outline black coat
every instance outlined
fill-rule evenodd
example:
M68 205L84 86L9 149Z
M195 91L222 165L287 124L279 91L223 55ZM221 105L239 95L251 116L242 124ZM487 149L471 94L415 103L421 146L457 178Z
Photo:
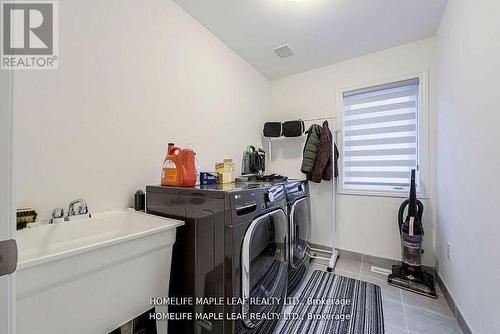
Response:
M332 145L332 134L329 128L328 122L324 120L322 127L320 142L316 158L311 177L312 182L320 183L322 179L325 180L332 180L333 176L333 168Z

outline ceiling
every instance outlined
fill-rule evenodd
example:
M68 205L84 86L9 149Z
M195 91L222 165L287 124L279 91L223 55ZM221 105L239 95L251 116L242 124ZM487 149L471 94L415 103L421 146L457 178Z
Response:
M298 1L282 0L175 0L179 5L232 49L269 79L275 79L334 63L434 35L448 0L302 0ZM282 59L273 52L274 48L289 42L295 54L290 57Z

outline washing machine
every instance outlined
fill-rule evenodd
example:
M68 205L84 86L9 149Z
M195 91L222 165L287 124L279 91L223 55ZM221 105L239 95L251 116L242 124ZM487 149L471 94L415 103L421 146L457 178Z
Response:
M292 296L304 278L306 272L310 261L308 248L309 249L311 238L311 206L310 201L309 186L307 180L291 180L284 184L286 193L289 222L289 261L288 284L288 290L287 295Z
M231 184L189 188L150 186L146 188L147 213L184 220L186 225L178 228L173 251L169 295L173 304L191 297L193 302L183 302L169 306L169 313L193 315L193 319L181 319L169 320L169 332L174 333L204 334L213 333L221 334L252 333L264 334L273 332L279 320L272 317L282 312L288 281L288 255L289 251L287 205L284 185L266 184Z

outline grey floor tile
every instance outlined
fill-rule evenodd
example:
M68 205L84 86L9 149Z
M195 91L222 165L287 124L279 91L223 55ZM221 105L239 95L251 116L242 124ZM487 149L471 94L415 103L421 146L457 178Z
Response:
M359 262L359 267L360 269L361 262L357 260L353 259L350 259L342 258L342 260L339 258L334 269L334 273L338 275L347 277L355 279L359 279L359 273L358 264Z
M406 329L403 329L390 326L384 325L385 334L406 334L408 333Z
M409 333L420 334L461 334L462 332L456 319L424 311L424 310L407 305L403 305L404 307Z
M382 280L368 276L360 275L360 280L365 281L379 285L381 289L381 291L383 298L402 303L401 293L400 289L393 287L388 285L386 280Z
M347 277L355 279L359 279L359 274L354 273L352 272L339 270L335 268L334 271L335 274L338 275Z
M371 263L367 263L363 262L361 270L361 275L366 276L367 276L382 280L387 280L388 275L381 274L377 273L371 271L371 267L374 266L381 268L390 270L390 267L385 267L380 265L376 265Z
M382 303L383 307L384 321L384 325L392 327L401 329L406 331L406 322L404 314L403 305L400 303L386 299L383 299Z
M338 250L339 252L339 258L357 261L360 262L362 262L362 256L361 254L345 250Z
M426 311L450 317L454 316L446 301L442 295L438 295L438 299L434 299L416 294L408 291L402 290L402 298L404 304L420 308Z
M362 262L365 263L369 263L373 265L389 269L393 268L392 267L392 265L399 264L400 264L400 261L376 257L368 255L363 255L362 258Z
M347 272L355 274L359 274L360 272L361 266L361 262L353 260L339 258L334 269L338 270L340 272Z

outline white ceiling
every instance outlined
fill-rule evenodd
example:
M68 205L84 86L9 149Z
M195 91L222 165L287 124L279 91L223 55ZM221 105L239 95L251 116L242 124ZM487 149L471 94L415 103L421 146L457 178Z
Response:
M232 49L246 60L268 78L275 79L359 56L434 35L448 0L303 0L299 1L281 0L174 0L184 9ZM273 48L289 43L296 55L281 60L273 51Z

